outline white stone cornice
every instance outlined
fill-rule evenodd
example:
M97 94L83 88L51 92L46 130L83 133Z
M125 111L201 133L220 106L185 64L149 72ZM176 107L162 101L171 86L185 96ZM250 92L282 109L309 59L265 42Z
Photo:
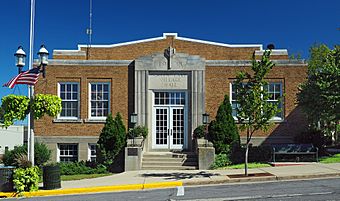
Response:
M53 60L49 60L49 65L60 66L66 66L64 65L71 66L127 66L131 64L135 60L67 60L51 59ZM206 63L204 64L207 66L227 66L225 67L231 66L229 67L236 66L251 66L251 60L201 60ZM297 60L293 59L295 60L273 60L274 63L278 66L306 66L307 64L305 60ZM194 60L196 60L196 56L193 56ZM35 64L36 65L38 61L36 59Z
M206 66L224 66L228 67L241 66L250 66L252 65L252 61L250 60L206 60ZM272 60L275 65L278 66L307 66L307 64L305 60Z
M49 60L49 65L60 66L70 65L79 66L126 66L130 65L133 61L134 60L67 60L51 59L53 60Z

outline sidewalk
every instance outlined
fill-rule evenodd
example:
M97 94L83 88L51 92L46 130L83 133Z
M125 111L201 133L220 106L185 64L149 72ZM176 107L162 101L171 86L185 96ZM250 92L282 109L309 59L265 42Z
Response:
M179 186L199 185L241 182L248 182L271 181L278 180L301 179L331 177L335 177L340 176L340 163L327 164L315 163L308 163L299 165L249 169L249 174L260 173L266 173L267 176L247 177L238 177L234 178L235 175L240 175L244 174L244 169L232 170L183 170L179 171L163 170L151 170L133 171L97 178L62 182L62 189L49 191L45 190L42 190L35 193L25 193L25 196L33 196L54 195L71 194L115 191L134 190L138 190L158 188L173 188ZM13 193L9 196L8 192L6 195L0 192L0 196L12 197Z

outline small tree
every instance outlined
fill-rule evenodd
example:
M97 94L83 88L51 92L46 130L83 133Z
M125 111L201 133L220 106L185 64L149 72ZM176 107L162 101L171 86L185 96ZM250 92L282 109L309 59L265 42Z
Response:
M210 123L209 128L208 127L210 137L214 145L216 154L224 153L225 154L229 155L230 153L231 147L235 145L239 145L240 139L239 134L237 128L235 124L235 121L232 115L232 108L229 101L229 98L226 94L223 101L221 104L218 109L215 119Z
M125 147L126 141L126 130L121 117L120 113L117 113L115 118L114 120L111 114L109 114L106 120L106 122L103 128L98 141L98 146L97 144L99 153L98 160L107 167L110 167L113 163L120 151Z
M262 130L266 131L270 125L270 119L279 112L278 105L268 102L269 96L267 91L265 87L269 84L264 80L266 76L273 67L274 63L269 59L271 51L265 51L260 61L256 61L255 56L253 54L252 65L251 69L255 72L252 74L245 72L239 72L235 84L236 88L237 112L238 123L240 123L240 127L239 127L242 131L246 130L247 134L246 144L245 161L245 175L248 176L248 157L249 145L252 137L256 130Z

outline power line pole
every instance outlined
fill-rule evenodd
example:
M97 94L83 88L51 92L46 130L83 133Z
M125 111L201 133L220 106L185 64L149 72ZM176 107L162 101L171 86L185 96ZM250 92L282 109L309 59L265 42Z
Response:
M89 59L90 55L90 50L92 43L92 0L89 0L90 5L89 8L89 27L86 31L86 32L89 37L87 47L87 52L86 56L87 58L85 59Z

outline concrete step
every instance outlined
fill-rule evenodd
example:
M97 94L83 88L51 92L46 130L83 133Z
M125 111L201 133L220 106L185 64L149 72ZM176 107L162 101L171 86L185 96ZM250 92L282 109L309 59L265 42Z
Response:
M143 157L142 161L146 161L159 162L163 161L178 162L197 162L197 158L170 158L154 157L151 158Z
M147 152L143 154L143 157L148 158L194 158L198 156L196 154L191 152L185 153L179 153L163 152Z
M197 162L190 162L184 161L184 162L168 161L157 161L159 162L151 161L143 161L142 164L147 166L149 165L154 166L197 166Z
M143 165L142 168L142 170L196 170L197 168L197 166L161 166L155 165L157 166L151 165Z
M185 153L162 152L161 152L147 152L143 154L142 165L142 169L145 170L190 170L197 169L198 164L197 160L197 156L196 154L191 152Z

